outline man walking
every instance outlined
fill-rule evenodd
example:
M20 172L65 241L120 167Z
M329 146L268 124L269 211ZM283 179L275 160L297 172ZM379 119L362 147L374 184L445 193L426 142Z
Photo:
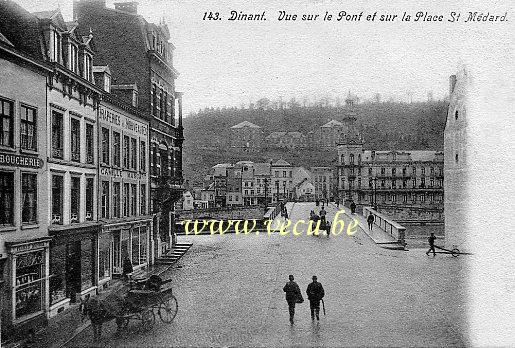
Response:
M283 288L283 290L286 294L286 300L288 304L290 320L290 324L293 325L294 321L295 305L300 297L302 297L300 289L298 285L294 280L294 276L289 274L289 280Z
M324 206L323 205L319 213L322 226L323 225L325 225L326 221L326 215L327 213L325 209L324 210Z
M426 255L430 255L429 254L432 250L433 254L433 257L437 256L436 255L435 249L434 242L436 238L437 237L433 234L435 233L431 233L429 237L428 236L429 249L426 253Z
M311 318L313 321L316 315L316 320L319 320L320 302L325 294L323 287L321 283L317 282L317 276L312 277L313 281L308 286L306 292L310 302Z
M371 213L370 212L367 218L367 221L369 230L372 230L373 222L374 224L374 219L375 219L373 214Z

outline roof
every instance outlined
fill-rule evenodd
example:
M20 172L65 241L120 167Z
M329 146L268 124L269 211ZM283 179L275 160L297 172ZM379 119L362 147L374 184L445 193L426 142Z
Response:
M269 139L273 139L282 137L286 135L288 133L286 132L274 132L270 133L266 138Z
M13 46L13 44L8 40L0 33L0 41L1 41L9 45L9 46Z
M274 163L273 162L273 166L290 166L292 165L284 160L281 159L279 160Z
M375 151L376 156L381 154L384 155L394 152L399 155L409 155L410 160L416 162L427 162L434 161L438 155L442 155L443 153L439 151L427 150L401 150L397 151ZM365 150L363 156L363 161L371 161L371 157L372 151L370 150Z
M243 127L258 128L262 128L248 121L244 121L236 125L231 127L232 129L245 128Z
M108 65L103 65L105 66L93 66L93 73L104 73L104 72L110 75L111 75L111 73Z
M0 1L0 31L5 40L9 41L17 49L30 55L34 58L41 60L44 58L45 54L40 34L39 22L38 18L17 4L10 0Z
M237 165L252 165L255 163L251 161L240 161L235 164Z
M254 175L270 175L270 164L268 163L254 163Z
M342 127L343 125L344 124L340 122L333 119L322 126L321 127L325 128L338 127Z

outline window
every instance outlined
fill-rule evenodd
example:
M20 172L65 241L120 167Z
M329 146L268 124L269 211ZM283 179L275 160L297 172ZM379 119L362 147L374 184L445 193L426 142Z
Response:
M91 123L86 123L86 163L89 164L94 164L94 127Z
M137 212L137 185L135 184L131 184L131 199L130 212L132 216L133 216L137 215L136 210Z
M168 152L166 149L161 149L160 152L160 175L163 176L167 176L169 175L169 171Z
M362 182L361 178L358 178L358 188L361 188L361 184Z
M426 173L425 168L426 167L422 167L421 170L421 175L424 176L425 176L425 171Z
M456 152L455 157L455 162L458 163L458 155Z
M381 181L381 187L384 188L385 186L385 181L383 178Z
M137 107L138 105L138 93L135 91L133 91L132 94L132 106Z
M130 139L129 137L124 135L123 138L123 167L125 168L129 168L129 153Z
M63 159L63 114L53 110L52 115L52 157L60 159Z
M368 168L368 175L371 176L372 176L372 168Z
M421 203L425 203L426 200L425 195L426 194L421 194L420 197L420 201Z
M32 224L37 223L37 174L22 173L21 177L22 179L22 224Z
M145 141L141 141L140 144L140 171L145 172L146 170L146 145Z
M71 180L71 197L70 216L70 220L72 223L77 222L79 222L80 218L80 177L72 177Z
M87 54L85 54L84 57L84 78L89 81L93 80L92 79L92 57Z
M77 73L78 73L78 50L76 46L72 44L70 44L69 63L69 69L74 72Z
M173 101L171 94L167 99L166 110L167 110L166 114L166 118L167 122L171 123L172 124L174 123L172 117L171 111L172 107L172 99Z
M423 187L421 188L425 187L425 178L421 178L421 182L420 187Z
M137 170L137 141L135 138L131 138L131 169Z
M455 119L457 120L459 116L459 113L457 109L455 112Z
M129 185L128 183L125 183L123 187L124 187L123 198L124 205L123 203L124 216L128 216L130 215L129 204L130 200Z
M71 118L71 122L70 127L71 135L70 139L71 143L71 160L76 162L80 162L80 123L79 119Z
M59 63L60 61L61 42L61 38L58 32L54 30L53 32L52 30L52 60Z
M412 174L415 175L416 175L416 168L414 165L412 168Z
M13 147L14 124L13 109L13 104L12 102L0 99L0 145L4 146Z
M407 203L408 197L407 199L407 195L405 192L403 195L403 203Z
M20 128L20 144L22 149L37 151L37 143L36 120L36 109L32 108L22 105L20 111L21 109Z
M381 175L385 175L385 168L381 168Z
M158 89L160 90L157 92L156 106L155 104L156 110L156 116L160 118L161 116L162 97L162 93L163 93L162 89Z
M147 213L146 210L146 184L141 184L140 187L140 213L141 215L145 215Z
M412 187L415 188L416 188L417 179L415 177L412 181Z
M160 118L166 121L166 105L167 93L162 91L161 91L160 110Z
M63 224L62 218L63 204L63 176L57 175L53 175L52 178L52 224Z
M430 170L430 174L432 177L435 173L434 167L431 167Z
M121 159L120 155L121 143L121 136L119 132L113 132L113 165L119 167L121 167Z
M102 127L102 163L108 165L109 165L110 161L109 162L110 154L110 148L109 133L109 129Z
M109 218L109 181L102 181L102 185L101 208L101 217L104 218Z
M396 168L392 168L392 176L396 176Z
M121 193L121 183L117 182L113 182L113 216L114 218L118 218L120 217L120 213Z
M151 92L152 110L152 114L153 116L157 116L157 96L156 85L154 84L153 83Z
M354 154L350 154L349 157L349 164L354 164Z
M342 165L345 164L345 156L343 155L340 156L340 161Z
M405 167L403 167L402 172L403 176L405 176L407 172L407 168Z
M4 172L0 172L0 225L12 225L14 222L14 173Z
M283 177L286 177L286 171L283 171Z
M15 286L15 315L16 319L42 311L43 295L45 292L44 282L45 278L45 268L43 251L38 251L20 254L16 258L16 262L15 277L16 281Z
M430 186L431 188L434 187L434 178L431 178L430 181Z
M93 212L94 192L94 178L86 178L86 217L85 217L87 221L92 220L93 220Z

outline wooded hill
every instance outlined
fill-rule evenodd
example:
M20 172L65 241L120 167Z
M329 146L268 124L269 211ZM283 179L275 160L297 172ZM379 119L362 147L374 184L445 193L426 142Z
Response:
M258 153L230 150L230 127L247 120L261 127L265 136L274 131L298 131L306 135L310 131L317 131L320 126L333 119L340 121L345 114L352 112L357 116L357 123L364 137L366 149L383 150L443 150L443 135L448 105L448 101L433 101L431 102L403 103L364 103L349 107L294 106L287 108L277 108L265 107L240 109L236 108L209 108L190 115L184 119L184 177L191 183L199 184L212 166L218 163L233 162L240 160L265 161L282 158L295 165L308 167L312 165L329 165L334 158L337 152L319 148L304 150L267 150Z

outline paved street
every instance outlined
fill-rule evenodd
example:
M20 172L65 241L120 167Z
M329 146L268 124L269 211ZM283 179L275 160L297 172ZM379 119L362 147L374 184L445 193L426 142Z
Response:
M250 235L200 236L181 237L181 241L192 241L194 245L190 252L180 261L180 267L169 271L179 303L179 312L173 324L164 324L158 321L152 330L145 332L138 331L138 324L134 321L130 331L119 337L115 336L115 322L105 325L102 339L98 346L371 346L444 346L469 344L464 333L466 275L466 257L453 258L449 255L439 255L434 259L425 255L425 250L415 249L407 252L386 250L376 245L359 229L354 236L341 235L328 237ZM289 326L287 306L282 289L288 278L288 274L294 274L306 299L305 290L314 273L326 290L325 304L327 313L319 322L311 323L308 301L297 306L295 325ZM307 219L310 210L316 207L311 203L288 203L291 220ZM92 331L90 327L71 342L70 346L92 345ZM337 208L329 207L329 219ZM350 220L342 214L346 226Z

